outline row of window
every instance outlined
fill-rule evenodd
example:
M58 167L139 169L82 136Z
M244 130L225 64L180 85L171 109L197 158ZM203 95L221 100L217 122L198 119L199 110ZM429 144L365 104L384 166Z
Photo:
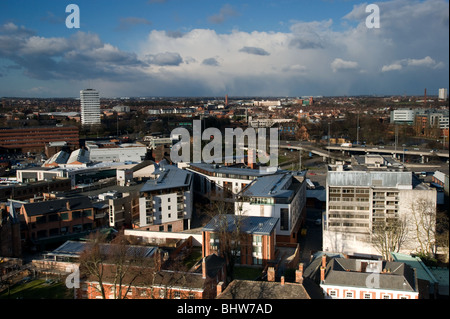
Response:
M92 223L88 223L84 224L80 224L74 225L72 227L72 232L70 232L70 227L52 228L48 230L40 230L35 233L32 233L32 238L34 239L38 239L57 236L64 235L72 233L77 233L90 230L92 229Z
M86 209L88 210L78 211L66 212L58 214L53 214L38 216L36 218L36 224L44 224L48 222L65 221L71 220L70 219L70 213L71 215L71 219L73 220L78 219L84 217L91 217L92 215L92 209Z
M346 291L344 297L346 299L355 299L355 293L351 291ZM331 298L337 298L338 296L338 291L336 290L330 290L329 293L328 293ZM373 294L371 293L363 293L363 299L373 299ZM392 299L392 298L391 294L383 293L381 293L381 299ZM403 295L398 295L399 299L409 299L409 296Z

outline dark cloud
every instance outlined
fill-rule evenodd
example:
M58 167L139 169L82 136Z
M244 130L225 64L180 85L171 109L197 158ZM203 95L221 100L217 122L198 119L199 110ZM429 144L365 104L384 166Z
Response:
M179 53L173 52L167 52L163 53L159 53L154 55L147 55L148 60L147 60L149 64L152 64L160 66L177 66L184 62L183 61L183 60Z
M15 63L10 67L22 68L25 75L31 78L43 80L62 79L84 79L105 77L110 79L122 80L132 67L139 74L138 68L148 65L143 61L139 60L136 54L122 51L112 45L103 43L97 35L80 31L67 38L48 38L35 36L33 31L11 24L0 25L0 57Z
M216 58L206 58L208 59L204 59L202 62L203 65L214 66L220 66L220 64L217 60Z
M227 4L226 4L221 8L219 13L208 17L208 21L211 23L218 24L224 23L227 19L236 16L240 15L239 14L231 5Z
M263 56L267 56L271 54L265 50L261 48L255 47L248 47L246 46L239 50L239 52L244 52L250 54Z

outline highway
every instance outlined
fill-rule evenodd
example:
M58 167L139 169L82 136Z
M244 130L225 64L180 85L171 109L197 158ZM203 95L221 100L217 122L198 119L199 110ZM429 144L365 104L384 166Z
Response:
M421 156L425 157L436 156L449 159L449 151L425 149L406 147L401 146L396 148L393 146L389 146L347 147L343 147L339 145L326 146L321 148L314 146L309 142L287 141L280 141L279 147L283 149L300 149L320 156L327 157L329 156L336 159L344 159L349 157L336 155L333 151L347 152L357 152L385 154L410 155Z

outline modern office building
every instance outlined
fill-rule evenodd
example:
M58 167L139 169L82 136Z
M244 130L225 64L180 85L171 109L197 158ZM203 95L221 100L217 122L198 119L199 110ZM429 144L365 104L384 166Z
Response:
M329 171L327 177L326 193L327 198L326 211L323 217L323 250L348 254L359 253L373 255L380 255L374 240L374 229L381 223L396 220L403 221L405 225L405 239L400 252L407 253L412 253L420 250L418 237L422 242L434 239L420 237L426 235L417 231L417 227L426 227L433 230L435 226L435 220L428 225L417 225L417 220L427 214L431 216L436 214L436 205L437 197L436 190L421 183L411 172L377 171Z
M101 123L100 116L100 101L99 92L93 89L88 89L80 91L81 115L81 121L82 125L97 125Z

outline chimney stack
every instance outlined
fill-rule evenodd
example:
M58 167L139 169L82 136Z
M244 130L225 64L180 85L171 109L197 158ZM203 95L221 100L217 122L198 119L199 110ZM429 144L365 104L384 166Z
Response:
M274 282L275 280L275 271L274 267L268 267L267 274L267 280L270 282Z
M66 203L66 208L69 212L71 210L70 206L70 202L68 200Z
M217 289L216 287L217 291L217 296L218 296L222 293L224 282L222 281L217 284Z
M206 279L206 257L204 257L202 261L202 278L205 279Z
M296 280L295 278L296 283L302 284L303 282L303 263L301 263L299 264L299 268L300 269L296 270L296 274L295 276Z
M325 267L321 267L320 270L320 281L323 282L325 281Z
M285 282L285 277L283 276L281 276L281 285L284 286Z
M324 254L323 256L322 254L322 267L324 267L325 269L326 265L326 257L328 257Z

